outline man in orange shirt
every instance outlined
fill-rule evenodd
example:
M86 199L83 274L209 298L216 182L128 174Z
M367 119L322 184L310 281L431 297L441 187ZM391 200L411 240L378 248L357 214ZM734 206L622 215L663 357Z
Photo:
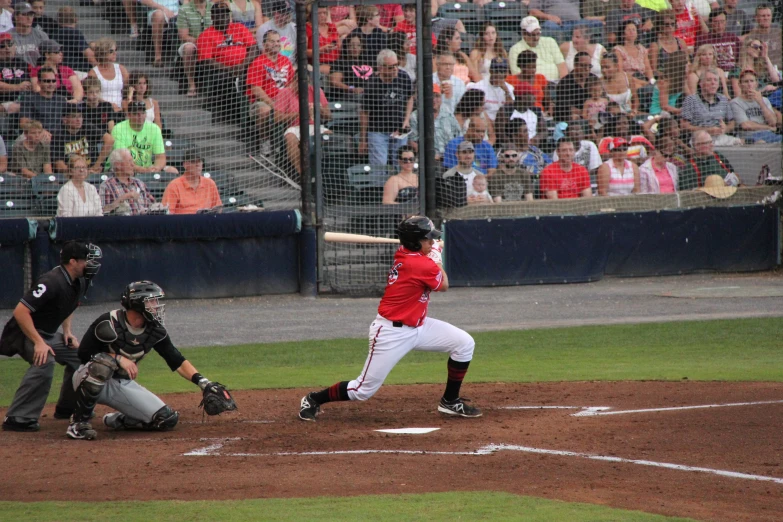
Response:
M168 206L170 214L194 214L201 210L221 211L222 203L215 182L211 179L202 176L203 161L194 147L185 152L183 164L185 169L183 175L170 182L165 191L162 200L163 206Z

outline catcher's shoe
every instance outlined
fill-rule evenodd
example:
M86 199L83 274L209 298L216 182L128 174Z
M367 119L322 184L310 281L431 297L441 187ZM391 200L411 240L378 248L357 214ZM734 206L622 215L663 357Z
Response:
M308 394L301 399L299 417L301 420L308 421L315 421L318 414L320 414L320 405L312 398L312 394Z
M69 438L80 440L93 440L97 438L97 432L94 430L89 422L80 422L78 423L71 423L68 428L66 433Z
M126 428L125 419L125 415L119 412L115 412L104 415L103 420L104 425L112 429L117 430L121 430Z
M482 413L478 408L468 405L469 399L461 398L457 398L455 401L449 402L442 398L438 406L438 411L445 414L470 418L482 417Z

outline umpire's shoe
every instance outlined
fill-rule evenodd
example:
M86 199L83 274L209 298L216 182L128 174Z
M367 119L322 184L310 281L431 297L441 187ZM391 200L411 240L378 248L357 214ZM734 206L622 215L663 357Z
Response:
M312 398L312 394L309 394L301 399L300 407L299 418L304 421L315 421L318 414L320 414L320 405Z
M97 432L94 430L89 422L76 422L70 424L66 433L69 438L80 440L93 440L97 438Z
M438 408L439 412L449 415L471 418L481 417L482 413L478 408L468 405L469 399L459 398L451 402L447 401L443 398L441 398Z
M13 417L6 417L2 425L2 431L27 432L36 432L40 430L40 426L38 422L34 420L26 420L20 421Z

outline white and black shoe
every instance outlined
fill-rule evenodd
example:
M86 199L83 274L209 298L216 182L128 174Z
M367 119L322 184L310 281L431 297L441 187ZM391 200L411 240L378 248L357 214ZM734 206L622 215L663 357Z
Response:
M312 398L312 394L308 394L301 399L300 407L299 418L304 421L315 421L318 414L320 414L320 405Z
M121 430L126 428L125 419L125 415L119 412L115 412L113 413L105 414L103 418L103 423L109 428L116 430Z
M471 418L481 417L482 413L478 408L468 405L469 399L463 398L458 398L450 403L443 398L442 397L437 408L439 412L449 415Z
M74 422L69 425L66 433L71 439L82 440L93 440L97 438L97 432L94 430L89 422Z

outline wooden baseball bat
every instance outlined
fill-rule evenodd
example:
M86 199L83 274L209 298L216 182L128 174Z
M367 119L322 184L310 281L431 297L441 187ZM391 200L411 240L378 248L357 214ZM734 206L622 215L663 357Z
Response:
M329 242L352 243L379 243L400 244L398 239L356 234L333 232L324 232L324 240Z

